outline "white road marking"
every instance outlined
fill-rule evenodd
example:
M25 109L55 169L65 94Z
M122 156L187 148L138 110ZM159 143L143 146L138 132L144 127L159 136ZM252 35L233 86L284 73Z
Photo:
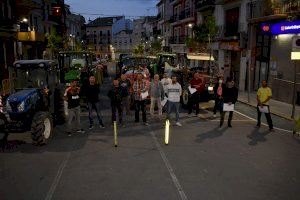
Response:
M176 187L179 194L182 200L186 200L188 199L178 179L175 174L173 169L164 152L162 148L157 140L157 139L153 131L151 129L151 132L150 132L153 139L158 150L165 165L168 170L173 182Z
M237 113L245 117L254 121L258 121L257 120L242 113L237 111L234 111ZM285 132L292 133L293 133L293 131L280 128L276 127L274 127L274 129ZM269 126L267 124L263 123L262 124L262 125L267 126Z
M62 175L63 171L67 164L70 158L71 152L69 152L66 157L64 161L61 164L57 172L56 176L53 181L51 186L46 196L45 200L51 200L56 189L58 185Z

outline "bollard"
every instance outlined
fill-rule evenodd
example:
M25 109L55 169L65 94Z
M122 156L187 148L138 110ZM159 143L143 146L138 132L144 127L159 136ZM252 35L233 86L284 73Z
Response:
M168 119L166 120L165 131L165 145L168 145L169 141L169 131L170 123Z
M114 121L114 146L117 147L118 146L117 135L117 123L118 122Z

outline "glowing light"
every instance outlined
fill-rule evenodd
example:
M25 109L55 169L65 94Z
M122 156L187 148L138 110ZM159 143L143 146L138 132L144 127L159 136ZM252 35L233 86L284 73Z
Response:
M165 145L168 145L169 141L169 128L170 124L169 120L166 120L165 131Z
M118 122L114 121L114 146L117 147L118 146L117 135L117 123Z

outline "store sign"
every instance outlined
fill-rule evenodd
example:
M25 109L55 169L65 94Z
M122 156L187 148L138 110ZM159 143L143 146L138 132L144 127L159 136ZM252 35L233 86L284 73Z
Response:
M293 21L291 22L283 22L271 25L271 32L273 35L286 34L295 34L300 33L300 21Z

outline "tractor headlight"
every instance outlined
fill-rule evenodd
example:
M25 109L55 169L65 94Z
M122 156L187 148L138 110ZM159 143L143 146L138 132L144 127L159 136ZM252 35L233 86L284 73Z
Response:
M43 67L45 66L44 63L40 63L38 66L42 68Z
M19 111L23 112L25 108L25 101L22 101L18 106L18 111Z

